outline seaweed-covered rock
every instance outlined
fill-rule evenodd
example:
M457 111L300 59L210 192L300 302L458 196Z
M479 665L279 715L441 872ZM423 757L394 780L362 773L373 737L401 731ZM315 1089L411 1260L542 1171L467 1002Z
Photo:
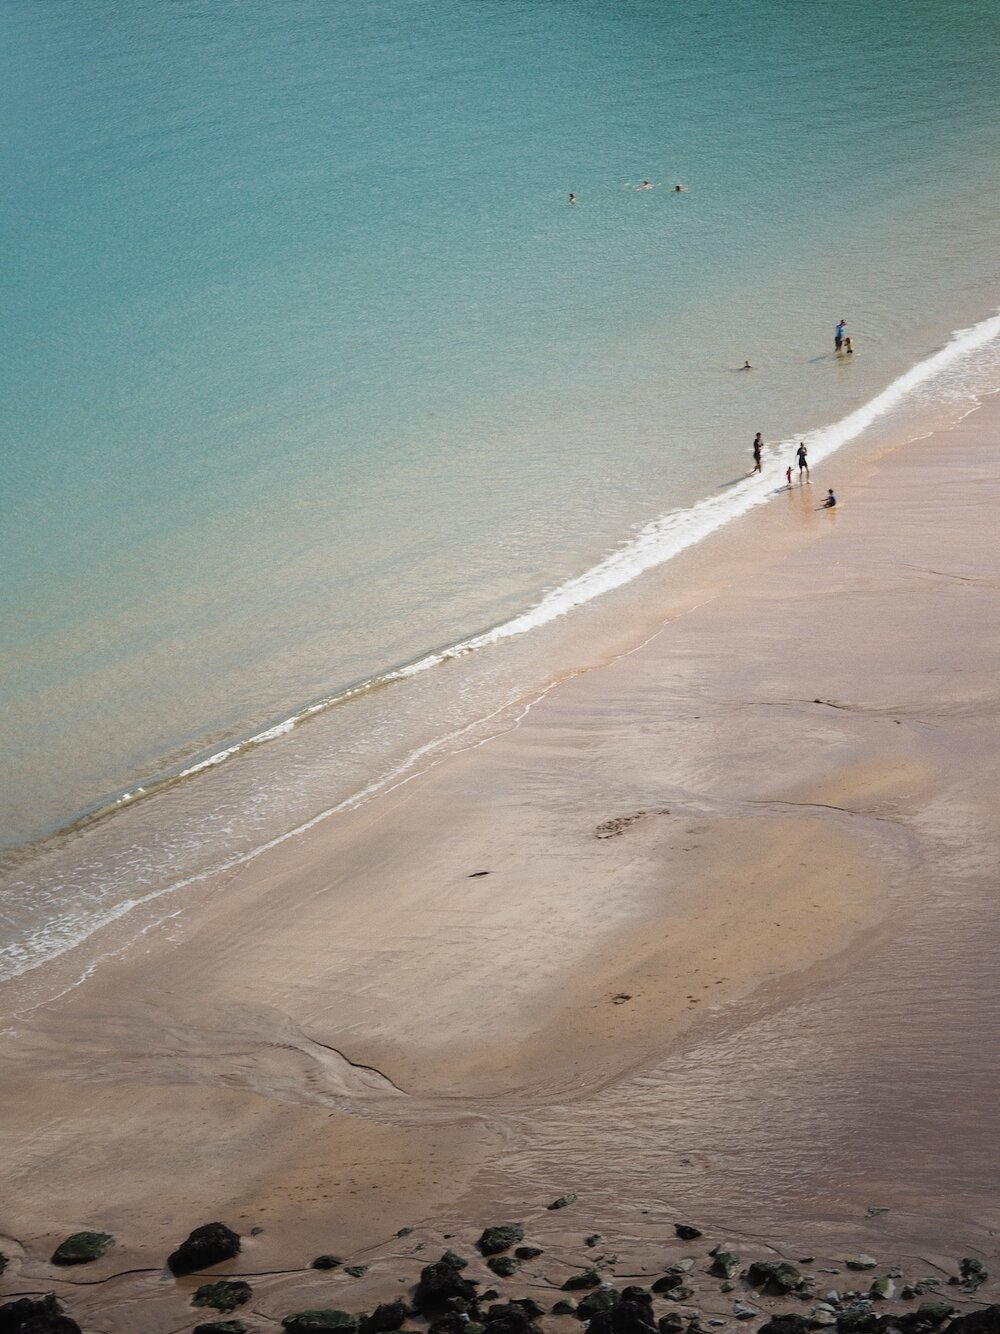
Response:
M321 1331L325 1334L356 1334L358 1323L357 1317L341 1310L333 1309L312 1309L291 1314L283 1318L281 1322L283 1328L290 1334L316 1334Z
M192 1296L192 1304L197 1307L209 1307L224 1312L229 1312L250 1300L252 1290L249 1284L244 1281L223 1281L201 1285Z
M639 1302L648 1306L652 1305L652 1296L647 1290L640 1286L636 1285L627 1285L621 1292L622 1302Z
M861 1300L842 1306L837 1312L837 1327L840 1334L869 1334L877 1328L878 1318L874 1313L872 1303L866 1300Z
M234 1320L214 1321L200 1324L193 1329L192 1334L246 1334L247 1326L239 1318Z
M427 1334L468 1334L474 1323L466 1312L449 1311L431 1323ZM476 1327L481 1329L486 1328L480 1324L476 1323Z
M618 1305L621 1299L621 1293L616 1288L600 1288L589 1293L579 1301L575 1314L580 1321L588 1321L601 1312L607 1311Z
M311 1268L318 1270L332 1270L341 1266L343 1262L340 1257L330 1254L323 1254L316 1257L311 1263Z
M802 1290L806 1283L806 1279L796 1267L785 1261L756 1261L749 1267L747 1278L752 1286L778 1293L785 1293Z
M589 1248L595 1247L602 1238L600 1234L594 1233L596 1234L589 1234L584 1240L584 1244Z
M740 1257L734 1252L723 1250L716 1250L708 1271L711 1275L725 1279L730 1279L738 1272L740 1264Z
M517 1246L514 1252L515 1257L522 1261L529 1260L541 1256L544 1252L542 1248L533 1245Z
M975 1258L965 1257L960 1260L960 1270L961 1280L968 1290L973 1291L981 1285L988 1277L988 1272L982 1262Z
M588 1327L589 1334L656 1334L656 1328L649 1304L622 1300L616 1305L593 1316Z
M546 1206L548 1211L560 1210L570 1205L576 1201L578 1197L576 1193L569 1193L559 1197Z
M520 1261L512 1256L502 1255L496 1255L490 1257L486 1262L489 1269L500 1278L511 1278L520 1268Z
M683 1318L679 1312L668 1312L660 1317L656 1324L660 1334L678 1334L686 1326Z
M990 1306L955 1318L948 1328L947 1334L977 1334L1000 1334L1000 1304ZM926 1306L942 1306L948 1303L921 1303L921 1310Z
M477 1285L475 1281L462 1278L458 1270L444 1260L423 1268L414 1296L414 1305L417 1311L425 1315L433 1315L443 1310L447 1301L456 1297L471 1301L475 1301Z
M477 1244L478 1248L483 1256L490 1256L504 1251L524 1239L524 1230L521 1224L511 1224L491 1227L484 1230Z
M886 1276L874 1279L869 1288L868 1295L872 1298L878 1300L890 1300L895 1296L896 1286L893 1280Z
M683 1284L687 1275L693 1270L693 1261L685 1260L668 1267L664 1274L651 1285L653 1293L665 1293Z
M114 1237L108 1233L93 1231L82 1231L71 1235L61 1242L51 1257L51 1263L60 1266L68 1266L93 1262L102 1257L114 1242Z
M596 1269L589 1268L568 1277L561 1285L561 1290L566 1291L582 1290L599 1287L602 1280Z
M566 1299L559 1299L552 1307L552 1314L557 1315L573 1315L576 1311L576 1305L572 1300Z
M403 1326L408 1313L406 1302L400 1299L391 1302L378 1305L372 1313L361 1318L359 1325L359 1334L390 1334Z
M364 1276L368 1271L369 1266L366 1264L357 1264L353 1265L348 1265L344 1267L344 1272L353 1277L359 1278Z
M0 1334L18 1334L28 1322L46 1320L50 1322L64 1318L59 1304L53 1294L49 1293L40 1298L22 1298L0 1306Z
M691 1286L684 1284L678 1284L678 1285L666 1291L664 1295L670 1300L676 1302L689 1301L694 1294L694 1290Z
M467 1268L469 1261L449 1248L441 1257L441 1263L445 1263L457 1271Z
M185 1241L168 1257L167 1266L177 1276L188 1274L217 1264L235 1257L240 1251L240 1236L221 1222L213 1222L193 1230Z
M674 1227L676 1236L680 1239L685 1241L697 1239L703 1235L702 1231L696 1227L692 1225L684 1223L675 1223Z

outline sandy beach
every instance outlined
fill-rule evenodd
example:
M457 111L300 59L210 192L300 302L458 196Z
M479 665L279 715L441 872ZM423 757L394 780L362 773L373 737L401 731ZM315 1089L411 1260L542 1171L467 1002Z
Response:
M862 1249L898 1264L996 1256L1000 1177L994 1152L1000 1010L994 986L1000 737L998 733L1000 404L995 398L956 426L879 455L863 445L645 580L642 607L616 637L630 648L524 702L513 725L173 901L168 919L121 923L33 977L3 987L2 1100L4 1293L57 1292L87 1331L173 1331L195 1323L187 1302L195 1284L163 1275L163 1259L194 1226L220 1218L245 1236L243 1254L224 1271L257 1276L247 1327L259 1331L303 1305L368 1309L457 1235L468 1246L485 1223L525 1220L556 1263L532 1280L540 1291L567 1272L584 1233L599 1233L622 1259L608 1273L648 1274L663 1262L675 1218L693 1217L710 1237L835 1257ZM47 1263L61 1237L85 1226L112 1232L117 1244L100 1262L67 1273ZM312 1256L328 1251L372 1264L355 1280L308 1270ZM564 1191L580 1197L565 1215L544 1208ZM831 482L842 502L831 514L816 509Z

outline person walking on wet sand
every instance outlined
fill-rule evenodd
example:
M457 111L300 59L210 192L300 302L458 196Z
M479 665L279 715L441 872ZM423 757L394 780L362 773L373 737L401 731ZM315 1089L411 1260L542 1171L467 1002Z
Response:
M762 452L764 443L761 432L757 432L753 444L754 472L762 472Z
M805 479L808 483L810 479L809 465L807 459L807 451L804 442L801 441L796 453L796 461L798 465L799 473L799 480L801 485L803 471L805 474Z

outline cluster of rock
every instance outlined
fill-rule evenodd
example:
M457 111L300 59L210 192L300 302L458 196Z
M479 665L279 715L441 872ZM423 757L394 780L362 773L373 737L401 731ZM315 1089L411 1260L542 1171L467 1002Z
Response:
M1000 1334L1000 1305L985 1305L961 1315L939 1290L943 1281L929 1276L896 1285L903 1272L891 1268L877 1275L878 1260L862 1253L843 1262L848 1273L866 1276L859 1286L819 1293L819 1274L840 1274L840 1268L806 1272L788 1260L756 1260L745 1266L736 1252L721 1244L711 1248L700 1268L690 1256L671 1265L645 1285L629 1284L619 1289L602 1276L599 1265L609 1268L617 1257L595 1256L594 1262L565 1278L548 1310L532 1295L500 1300L500 1293L465 1274L470 1261L451 1249L423 1268L410 1300L397 1299L360 1314L329 1306L289 1312L280 1322L287 1334L393 1334L415 1319L428 1334L543 1334L542 1317L573 1317L591 1334L717 1334L729 1321L698 1309L695 1283L713 1282L713 1289L731 1301L731 1317L739 1322L764 1317L756 1334L811 1334L828 1329L833 1334ZM239 1235L220 1222L196 1228L166 1261L174 1276L196 1273L236 1257L242 1248ZM79 1326L51 1294L0 1304L0 1334L81 1334ZM252 1300L252 1284L241 1278L202 1283L190 1297L193 1307L210 1309L222 1317L196 1325L191 1334L247 1334L241 1318L225 1318ZM527 1244L521 1223L487 1227L476 1244L481 1260L494 1276L505 1280L515 1278L523 1264L545 1254L540 1246ZM106 1254L115 1239L107 1233L83 1232L64 1239L50 1260L58 1267L90 1263ZM972 1298L989 1276L981 1261L966 1256L948 1282ZM339 1256L318 1255L310 1267L362 1277L368 1265L346 1265ZM693 1224L676 1223L676 1238L692 1242L703 1235ZM774 1298L802 1303L808 1310L773 1311ZM565 1194L546 1207L550 1210L566 1209L577 1197ZM915 1304L904 1310L888 1310L892 1299ZM591 1250L602 1239L595 1233L583 1239ZM813 1257L803 1257L799 1265L813 1265Z

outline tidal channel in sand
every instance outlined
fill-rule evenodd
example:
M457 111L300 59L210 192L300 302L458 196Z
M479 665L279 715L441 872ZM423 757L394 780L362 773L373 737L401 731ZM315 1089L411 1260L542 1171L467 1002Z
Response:
M550 689L510 729L206 885L57 999L27 1009L24 983L5 986L2 1103L5 1229L16 1241L4 1291L60 1286L46 1261L55 1241L78 1227L101 1226L119 1239L112 1272L158 1266L187 1230L211 1217L266 1230L239 1265L277 1272L290 1310L312 1254L368 1246L421 1219L473 1220L522 1212L561 1190L579 1192L597 1229L639 1232L641 1211L691 1213L727 1232L896 1249L989 1246L999 1222L995 1142L1000 1010L991 981L1000 933L996 909L1000 601L998 407L994 400L953 428L879 457L838 464L839 510L816 512L825 479L791 492L714 539L685 567L684 609L640 648ZM116 1302L157 1296L149 1331L179 1327L185 1306L170 1284L149 1276L116 1280Z

